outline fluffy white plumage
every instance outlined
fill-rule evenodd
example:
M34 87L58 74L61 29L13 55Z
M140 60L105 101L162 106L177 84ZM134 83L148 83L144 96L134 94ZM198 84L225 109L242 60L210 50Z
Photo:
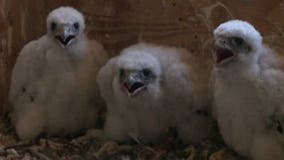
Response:
M167 130L167 127L176 126L180 138L186 142L199 142L210 135L211 127L211 119L207 116L202 114L201 110L206 110L205 105L201 105L200 101L204 102L208 102L208 97L203 95L203 100L199 99L201 94L205 94L204 89L206 83L202 83L197 80L197 71L194 65L194 60L190 53L182 49L166 47L143 43L139 43L131 46L123 50L120 55L113 58L101 69L98 75L98 81L101 93L107 104L107 118L104 130L107 137L117 140L123 141L135 137L147 142L154 142L158 140L160 135Z
M237 152L254 160L284 160L284 132L283 128L284 122L284 105L283 101L284 97L284 78L283 67L279 60L273 52L262 43L262 36L252 25L247 22L239 20L232 20L222 24L214 30L214 34L216 50L215 57L216 65L214 75L215 73L215 111L219 127L222 135L226 143L235 149Z
M59 134L66 134L81 129L95 126L99 109L104 105L103 101L100 97L98 88L96 82L96 74L98 70L107 61L107 54L101 45L94 40L89 40L84 36L85 22L83 15L76 10L70 7L61 7L52 11L47 18L47 34L36 40L32 41L25 45L18 57L13 70L9 96L9 100L13 107L12 120L15 126L18 136L22 139L32 139L42 133L46 133L50 135Z

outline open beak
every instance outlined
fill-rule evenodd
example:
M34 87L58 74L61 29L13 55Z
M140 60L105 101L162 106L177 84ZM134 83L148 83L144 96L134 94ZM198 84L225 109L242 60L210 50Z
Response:
M230 49L217 47L215 50L214 57L215 63L218 64L222 64L226 63L226 62L231 60L235 57L235 53L232 51Z
M132 73L127 76L127 77L123 82L122 86L127 93L129 97L130 95L131 97L136 95L140 92L144 90L146 87L145 83L143 81L140 77L141 76L137 74L139 73Z
M220 65L230 61L235 57L236 57L236 54L232 51L234 50L230 49L229 43L227 39L221 38L219 38L215 40L215 45L213 57L216 65Z
M55 38L58 42L62 48L64 48L70 45L75 38L76 36L72 33L72 29L67 26L65 28L64 26L61 32L61 33L56 35Z

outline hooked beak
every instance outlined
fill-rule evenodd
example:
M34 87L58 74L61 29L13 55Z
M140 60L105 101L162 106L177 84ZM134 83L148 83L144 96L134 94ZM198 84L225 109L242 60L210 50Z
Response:
M213 56L214 60L216 64L216 65L220 65L232 60L235 56L236 58L236 54L231 50L229 46L228 46L226 41L221 39L222 40L219 40L215 42L215 47L216 45L215 50Z
M130 73L123 82L122 86L127 93L130 97L134 96L142 91L146 88L146 86L142 79L141 79L139 74L137 73Z
M55 38L59 43L62 48L64 48L70 45L72 42L76 37L73 33L71 28L70 28L67 26L63 27L63 28L60 34L56 35Z
M229 50L231 49L217 47L214 54L214 60L217 65L223 64L233 59L236 55L233 51Z

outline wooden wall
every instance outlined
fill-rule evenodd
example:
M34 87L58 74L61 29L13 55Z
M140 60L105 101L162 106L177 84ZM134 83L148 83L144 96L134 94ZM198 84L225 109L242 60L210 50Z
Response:
M0 112L7 106L6 102L10 78L11 71L18 53L25 43L40 36L45 33L45 19L49 11L59 6L68 5L75 7L82 11L86 17L87 21L87 29L89 37L95 38L102 42L105 46L113 55L117 54L120 49L141 40L170 45L186 47L201 58L209 59L210 55L210 49L211 31L220 23L226 20L234 18L240 18L253 23L262 33L268 43L281 52L284 47L284 0L182 0L20 0L0 0Z

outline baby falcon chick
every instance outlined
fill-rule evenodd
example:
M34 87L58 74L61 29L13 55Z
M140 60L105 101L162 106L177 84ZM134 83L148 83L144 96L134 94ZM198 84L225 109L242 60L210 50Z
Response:
M9 100L13 107L12 120L18 135L22 139L32 139L42 133L52 135L69 133L84 128L94 127L96 123L97 115L98 110L103 106L103 102L99 95L99 90L95 83L97 70L107 61L107 55L102 46L94 40L88 40L84 33L85 25L85 21L83 15L72 7L60 7L50 12L47 18L47 34L36 40L30 42L24 46L17 59L13 70L9 96Z
M270 49L263 45L262 38L260 34L252 25L247 22L239 20L232 20L219 25L214 31L214 35L216 52L214 54L216 65L214 70L215 80L214 88L215 110L219 127L222 135L226 143L230 146L234 148L237 152L254 160L284 160L284 133L283 129L284 121L284 76L282 64L280 62Z
M104 130L107 137L115 140L124 141L134 137L146 142L154 142L158 140L160 135L169 127L176 126L179 137L186 143L193 142L191 143L199 142L210 135L211 127L211 123L210 118L205 115L200 114L200 110L207 110L196 104L202 104L196 101L202 92L202 85L207 83L200 84L197 80L197 70L194 69L194 60L190 53L182 49L166 47L150 44L142 43L131 46L123 50L121 54L109 60L105 66L101 69L98 75L98 81L101 93L107 104L107 117ZM204 101L208 99L204 98Z

